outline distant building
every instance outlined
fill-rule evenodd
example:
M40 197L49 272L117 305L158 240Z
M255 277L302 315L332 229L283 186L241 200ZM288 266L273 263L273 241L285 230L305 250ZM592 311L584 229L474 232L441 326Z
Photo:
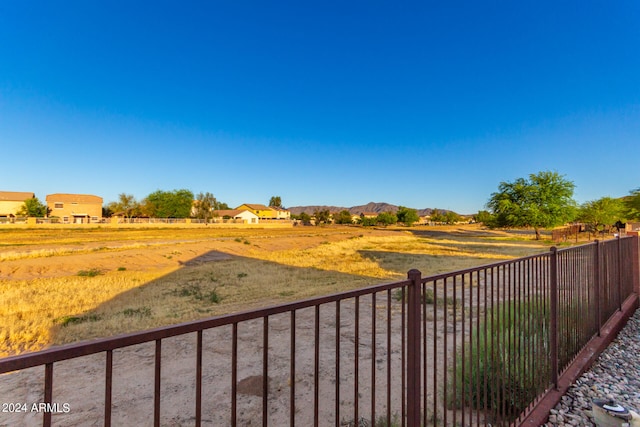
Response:
M260 204L242 204L235 209L240 210L248 210L255 214L261 219L290 219L290 212L284 209L275 207L268 207L264 205Z
M360 218L376 218L378 217L378 213L374 212L361 212L360 214Z
M0 218L11 218L15 217L24 204L26 200L35 198L35 194L32 192L20 192L4 191L0 191Z
M290 211L282 208L278 207L271 206L270 208L276 212L276 219L290 220L291 216Z
M252 212L246 209L236 209L232 210L215 210L211 212L215 220L220 219L225 219L240 220L246 223L251 224L255 224L259 223L259 217Z
M101 197L93 195L57 193L45 196L51 217L59 217L62 223L74 223L78 224L82 223L99 222L102 218L102 208L103 200Z

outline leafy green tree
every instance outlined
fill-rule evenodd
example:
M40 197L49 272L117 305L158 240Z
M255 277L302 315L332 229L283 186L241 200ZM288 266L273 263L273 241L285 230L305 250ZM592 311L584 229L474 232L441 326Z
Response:
M477 214L473 216L474 221L478 223L481 223L487 226L491 227L494 221L494 219L493 215L489 212L485 210L480 210Z
M447 211L444 216L444 223L450 225L455 224L461 221L462 217L456 213L452 211Z
M624 206L626 210L625 215L627 219L636 220L640 220L640 188L631 191L629 196L624 198Z
M341 210L334 218L334 222L337 224L352 224L353 222L351 213L347 210Z
M216 208L217 202L216 198L209 192L204 193L200 192L196 197L196 200L194 204L194 216L199 219L204 219L206 224L212 216L212 211Z
M589 228L593 232L603 231L607 229L618 221L623 219L624 204L620 199L616 199L609 197L604 197L597 200L586 202L580 206L578 213L577 219L585 223Z
M434 207L431 211L430 217L430 221L438 223L444 223L446 220L445 214L441 211Z
M145 201L145 207L146 213L150 216L158 218L187 218L190 216L194 198L192 192L185 189L180 190L166 191L159 190L148 195Z
M369 217L361 216L359 223L363 226L367 227L368 226L374 226L378 224L378 220L377 217Z
M18 215L22 216L33 217L37 217L41 218L46 216L49 212L47 206L40 202L38 198L34 197L26 200L17 213Z
M545 171L535 174L531 174L528 179L519 178L513 182L500 182L497 192L493 193L488 201L487 206L496 219L496 225L503 227L511 226L522 227L531 227L535 230L536 240L540 240L540 229L561 225L573 219L576 211L576 204L572 197L575 185L556 172Z
M300 220L303 224L304 225L310 225L311 223L311 216L308 214L304 212L303 212L296 216L295 217L297 218L294 218ZM294 217L294 215L291 216Z
M420 219L418 213L417 215L417 210L409 208L403 206L399 206L397 213L396 212L398 222L400 222L410 227L411 226Z
M389 225L397 223L398 221L397 215L391 212L383 212L379 214L378 213L377 219L376 217L377 222L382 224L386 226Z
M118 194L118 201L109 203L108 208L112 214L117 213L122 213L125 217L130 219L131 217L136 216L140 213L140 204L133 195L124 193Z
M277 207L281 208L283 207L282 204L281 197L279 196L272 196L269 201L269 202L268 206L273 207Z
M317 210L314 212L315 222L316 225L319 225L323 223L328 223L331 215L329 210L327 209L320 209L322 210Z

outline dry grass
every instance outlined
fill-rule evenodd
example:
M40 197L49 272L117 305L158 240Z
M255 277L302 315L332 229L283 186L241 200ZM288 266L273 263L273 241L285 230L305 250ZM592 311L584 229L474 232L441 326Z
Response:
M540 244L526 240L506 240L514 237L503 233L487 233L468 228L462 233L456 229L425 233L423 229L405 230L371 230L349 227L300 227L281 230L258 230L174 229L105 230L101 229L57 230L2 230L0 252L0 356L35 350L51 345L139 330L247 309L253 306L271 304L351 289L376 283L402 279L410 268L419 268L425 275L454 270L545 250ZM79 271L96 273L79 277Z

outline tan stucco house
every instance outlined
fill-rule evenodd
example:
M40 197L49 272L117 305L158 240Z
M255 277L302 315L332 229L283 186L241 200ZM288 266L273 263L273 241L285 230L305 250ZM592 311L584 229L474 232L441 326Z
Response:
M34 192L22 192L4 191L0 191L0 218L11 218L17 216L18 212L24 204L26 200L34 198L35 196Z
M290 220L290 211L287 210L279 207L273 207L273 206L269 208L273 209L276 213L276 219Z
M102 217L102 208L103 200L100 196L81 194L55 193L46 196L46 202L49 209L49 217L59 217L62 223L82 223L99 222Z
M240 210L248 210L252 212L256 215L261 219L290 219L290 212L284 209L275 207L270 207L260 204L242 204L235 209Z

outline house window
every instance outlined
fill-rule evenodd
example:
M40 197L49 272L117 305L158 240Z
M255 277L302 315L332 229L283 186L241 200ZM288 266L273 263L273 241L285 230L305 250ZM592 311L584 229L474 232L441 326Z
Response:
M63 221L64 223L68 223L69 222L69 218L70 217L67 216L63 217Z
M91 216L91 221L94 222L98 222L98 218L97 216L93 216L92 218Z
M62 209L63 207L63 203L59 202L57 202L54 204L54 208L57 209Z

